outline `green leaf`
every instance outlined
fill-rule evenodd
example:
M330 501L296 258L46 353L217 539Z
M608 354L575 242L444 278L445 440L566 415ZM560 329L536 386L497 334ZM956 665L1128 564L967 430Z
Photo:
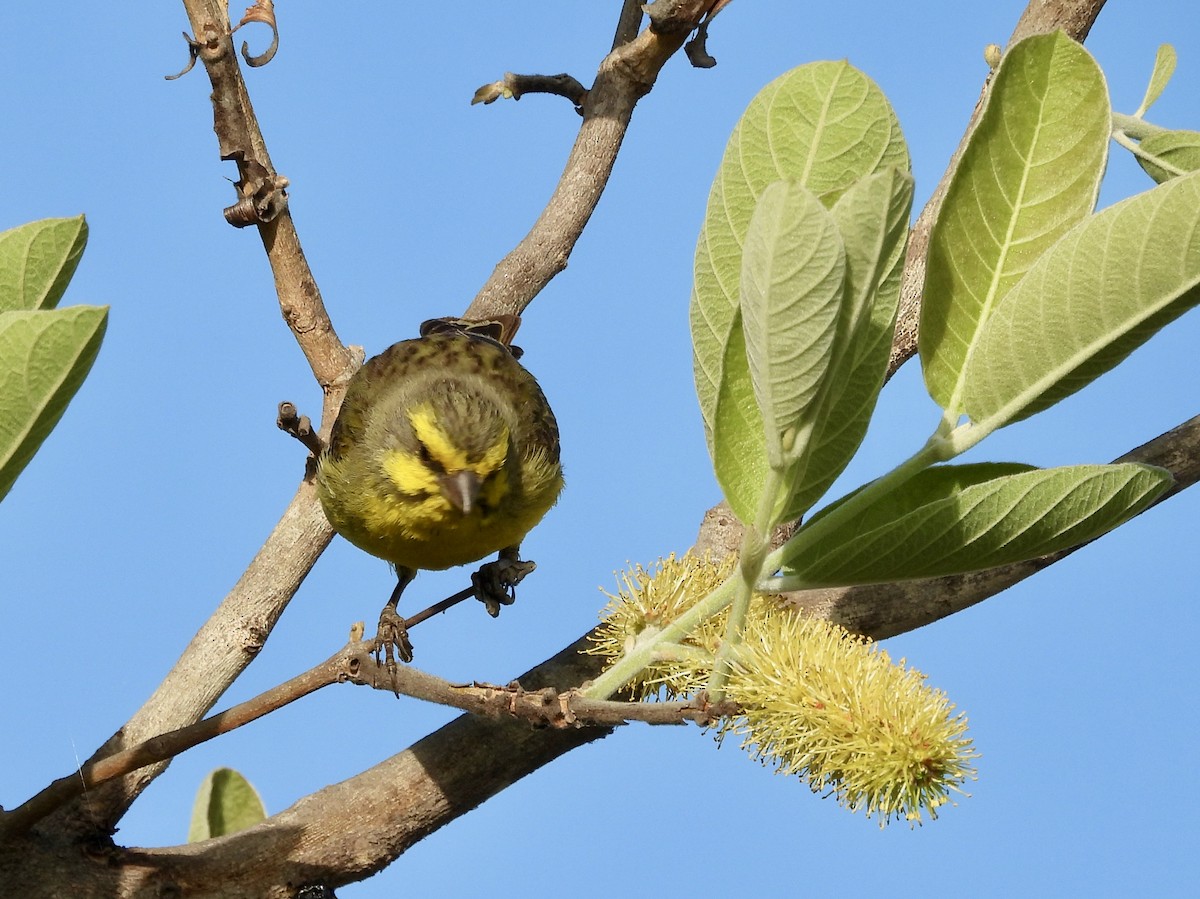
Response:
M817 197L797 181L776 181L766 187L758 201L746 234L742 264L741 295L742 322L752 386L763 421L768 465L782 471L786 456L791 456L796 435L819 389L827 369L844 294L845 252L836 222Z
M729 340L726 346L725 371L739 375L728 377L723 381L711 438L711 453L720 486L735 515L743 522L753 523L769 470L766 453L763 422L749 376L749 366L744 339ZM738 323L739 337L741 332L739 316Z
M845 62L819 62L801 66L770 83L752 101L733 132L714 182L697 247L690 314L697 388L707 439L719 482L735 513L745 521L753 518L767 467L763 422L753 401L740 312L742 245L758 198L768 184L781 179L798 180L830 206L858 178L891 167L909 169L908 154L895 115L883 94L871 80Z
M8 493L15 479L59 420L93 363L106 326L107 307L75 306L57 310L0 312L0 500Z
M224 767L216 769L206 776L197 792L188 833L188 842L192 843L237 832L253 826L266 818L265 806L257 792L245 777L233 769Z
M849 462L863 440L884 379L892 343L911 209L914 183L909 173L890 168L860 180L840 197L831 211L841 233L846 252L846 299L839 317L838 328L805 456L797 459L791 497L780 520L795 520L808 510L825 492Z
M1028 560L1092 540L1141 512L1174 483L1169 471L1141 464L1086 465L1034 470L1011 464L985 464L934 467L918 473L860 513L834 523L837 505L815 517L785 545L783 577L770 588L788 590L887 582L950 575Z
M1163 44L1158 47L1151 77L1142 102L1134 116L1140 119L1160 96L1175 71L1177 59L1176 52L1173 46L1169 44Z
M1139 148L1142 152L1134 155L1140 165L1157 183L1163 183L1179 174L1200 170L1200 132L1187 130L1162 131L1148 136L1140 141ZM1176 171L1169 170L1144 157L1142 153L1152 156L1155 160L1172 166Z
M72 218L47 219L31 223L0 233L0 312L26 310L53 309L61 298L78 264L87 240L88 229L83 215Z
M964 365L990 314L1042 253L1093 209L1106 161L1112 117L1102 70L1080 45L1059 32L1025 38L1004 55L977 126L952 177L930 239L919 334L919 351L929 395L953 416L961 412Z
M1177 178L1112 206L1082 223L1045 254L999 306L982 333L967 365L964 409L973 421L994 429L1042 411L1110 370L1161 328L1200 301L1200 172Z

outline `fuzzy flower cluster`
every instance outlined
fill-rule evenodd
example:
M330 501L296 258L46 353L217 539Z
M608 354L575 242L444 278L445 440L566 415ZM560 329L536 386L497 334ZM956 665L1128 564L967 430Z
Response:
M802 617L789 610L760 603L762 614L752 614L726 691L742 707L743 715L720 722L720 735L739 735L747 753L781 773L800 775L813 791L830 794L851 811L861 810L884 826L895 818L919 824L925 811L932 819L968 779L975 779L974 760L978 757L967 734L967 721L943 692L927 686L923 673L891 660L886 650L825 620Z
M601 613L602 623L593 637L591 653L617 659L636 642L655 639L659 632L724 582L734 570L737 560L732 556L717 564L688 553L681 557L672 554L649 570L639 564L618 576L617 594L605 592L610 602ZM662 646L655 661L627 685L627 690L640 700L656 698L670 700L691 696L703 689L711 673L713 657L724 635L726 615L724 611L702 623L699 628L677 644Z
M901 662L893 663L884 649L829 622L802 616L769 597L758 597L753 601L725 694L740 705L741 713L716 725L718 740L735 735L749 755L781 773L799 775L814 791L833 796L846 807L878 819L882 827L894 819L919 824L925 812L932 818L975 773L973 743L966 734L967 722L943 693L926 685L924 675ZM734 571L733 560L716 564L689 555L664 559L651 571L638 566L622 575L619 593L612 595L592 652L617 659L631 646L649 640L719 585ZM687 697L705 688L716 651L725 633L725 613L720 613L679 642L661 646L653 662L628 688L639 699Z

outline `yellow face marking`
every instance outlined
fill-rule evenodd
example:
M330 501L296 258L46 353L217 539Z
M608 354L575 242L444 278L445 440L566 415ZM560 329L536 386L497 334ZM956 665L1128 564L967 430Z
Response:
M494 511L510 488L503 469L509 447L509 430L503 427L497 440L478 461L472 462L465 451L450 438L438 423L431 405L422 404L409 409L407 414L415 436L423 448L425 455L396 451L388 454L382 462L384 470L400 492L409 496L423 496L427 516L438 517L455 510L442 493L440 483L441 476L469 469L479 476L483 486L480 493L481 506Z
M432 408L427 404L421 404L410 409L407 414L415 435L433 461L440 465L444 473L448 473L476 467L469 465L465 452L453 442L438 424ZM482 476L486 473L475 469Z

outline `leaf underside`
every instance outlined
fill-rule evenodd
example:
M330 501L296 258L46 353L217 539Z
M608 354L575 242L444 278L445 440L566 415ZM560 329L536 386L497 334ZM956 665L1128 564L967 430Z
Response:
M1174 482L1166 470L1134 463L1035 469L1009 463L938 466L922 471L855 517L832 526L817 539L804 540L804 528L793 537L797 552L784 552L783 589L841 586L943 576L1023 561L1081 544L1114 528L1146 508ZM836 509L836 504L805 525L811 529Z
M767 185L779 179L797 181L830 206L859 178L889 168L909 170L908 152L892 109L876 84L845 62L821 62L804 65L769 83L752 101L733 132L714 182L696 251L695 276L690 313L697 391L709 447L719 483L736 514L745 521L752 521L768 468L764 425L753 396L741 318L740 295L743 244L756 203Z

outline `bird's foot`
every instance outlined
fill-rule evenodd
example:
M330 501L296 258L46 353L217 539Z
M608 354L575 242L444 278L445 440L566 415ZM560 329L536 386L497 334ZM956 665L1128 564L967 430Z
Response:
M476 598L483 602L490 616L498 617L501 605L511 605L515 600L515 588L525 576L532 572L537 566L534 562L521 560L514 555L502 555L496 560L485 564L471 576Z
M388 602L380 613L376 637L373 642L373 651L377 662L394 671L396 654L405 664L413 660L413 651L404 618L399 615L395 606Z

